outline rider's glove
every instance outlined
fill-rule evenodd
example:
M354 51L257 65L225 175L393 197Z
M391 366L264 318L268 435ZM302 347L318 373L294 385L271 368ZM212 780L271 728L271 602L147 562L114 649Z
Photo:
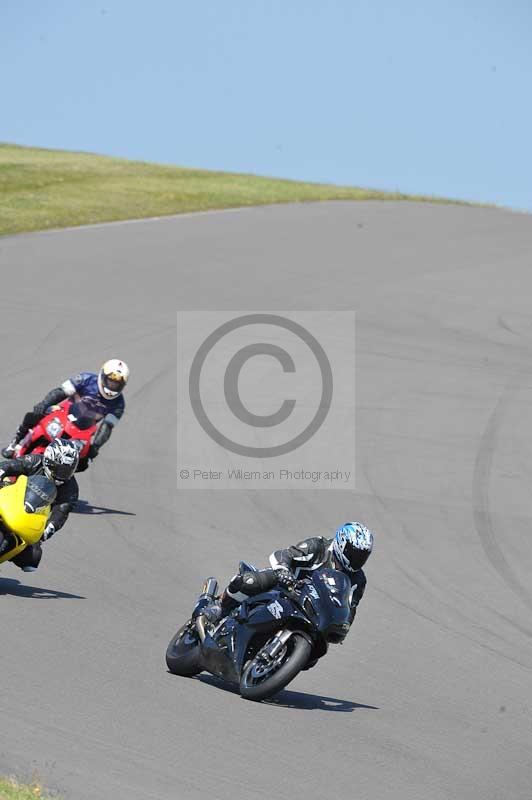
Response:
M86 470L89 466L90 462L88 456L79 460L78 465L76 472L82 472Z
M45 412L47 408L48 407L46 402L42 401L34 405L33 412L34 414L39 416L40 417L44 416Z
M48 523L46 526L42 537L42 541L46 541L51 538L56 531L55 527L53 523Z
M293 590L297 583L297 580L294 574L290 570L284 569L278 569L277 572L277 585L280 587L289 591Z

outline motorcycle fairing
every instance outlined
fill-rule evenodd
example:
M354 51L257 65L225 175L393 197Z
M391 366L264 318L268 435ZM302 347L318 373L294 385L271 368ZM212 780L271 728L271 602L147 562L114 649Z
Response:
M26 546L38 542L43 534L50 512L50 503L43 505L44 499L40 497L41 507L33 512L27 510L26 497L33 498L36 488L43 494L43 483L35 480L45 476L33 476L29 479L25 476L19 476L16 482L3 487L0 491L0 526L13 535L16 546L0 556L0 563L9 560L24 550Z
M78 447L80 451L80 458L84 458L88 453L91 441L98 424L101 420L101 416L96 416L93 411L83 400L73 401L68 398L59 404L48 408L46 414L34 428L30 430L20 443L17 454L24 455L30 447L33 452L42 452L53 438L60 437L72 440Z
M351 592L351 583L344 573L334 569L326 567L313 574L311 582L305 587L300 597L300 601L307 612L311 620L315 622L321 631L323 639L327 642L336 643L341 642L349 630L351 610L350 602Z
M298 619L301 627L309 622L303 613L292 600L279 591L271 590L243 602L236 613L227 618L214 632L214 636L208 633L202 645L202 658L207 669L221 675L231 682L238 682L248 656L250 646L254 638L258 636L265 640L286 627L290 620ZM267 607L277 602L283 609L279 617L275 617Z

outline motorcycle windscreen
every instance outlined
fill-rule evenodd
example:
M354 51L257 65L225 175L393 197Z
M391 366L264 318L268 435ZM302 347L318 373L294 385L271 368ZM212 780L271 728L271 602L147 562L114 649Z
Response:
M28 478L24 498L24 504L25 510L29 513L41 513L49 507L54 501L57 495L57 488L54 482L49 478L44 475L33 475Z
M71 405L68 415L69 420L80 430L86 430L95 425L104 418L100 409L91 405L88 399L83 398Z
M313 576L313 582L320 599L319 607L320 627L326 640L332 643L337 643L343 640L349 629L350 625L349 621L351 612L350 605L351 583L344 573L334 569L327 568L316 571Z

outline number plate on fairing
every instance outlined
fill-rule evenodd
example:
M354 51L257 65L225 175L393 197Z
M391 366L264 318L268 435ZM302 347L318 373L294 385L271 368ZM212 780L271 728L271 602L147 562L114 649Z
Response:
M283 611L283 606L276 600L268 605L267 608L274 618L279 619L282 617Z

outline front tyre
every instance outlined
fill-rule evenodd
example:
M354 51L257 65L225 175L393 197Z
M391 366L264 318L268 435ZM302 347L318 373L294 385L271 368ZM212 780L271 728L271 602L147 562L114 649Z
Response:
M262 650L245 666L240 681L240 694L246 699L257 701L263 700L281 691L304 667L308 661L312 647L307 638L300 634L294 633L290 637L282 651L272 660L267 660L261 655Z
M198 638L195 632L189 628L191 624L187 623L179 629L168 645L166 653L166 663L169 670L173 674L185 677L191 677L202 672L202 667L200 663L200 647Z

